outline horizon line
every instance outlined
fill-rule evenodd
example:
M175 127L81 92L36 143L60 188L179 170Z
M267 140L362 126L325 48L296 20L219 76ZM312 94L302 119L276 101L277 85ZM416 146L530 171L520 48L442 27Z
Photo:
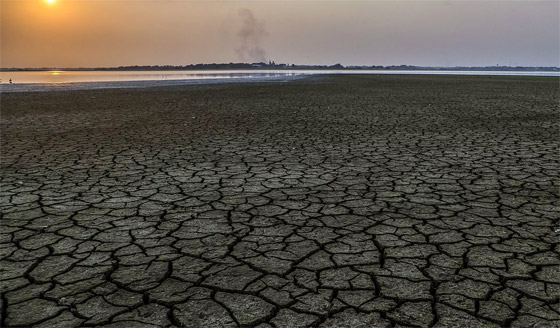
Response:
M56 67L52 66L34 67L0 67L0 71L8 71L17 70L21 71L30 70L86 70L110 69L114 70L136 68L191 68L199 66L216 66L239 65L252 65L248 69L270 68L296 68L300 67L329 68L348 69L359 68L363 69L372 68L378 69L399 68L420 69L424 68L428 69L472 69L479 68L483 69L494 68L505 68L524 69L531 68L560 70L560 66L526 66L498 65L500 64L482 66L478 65L472 66L461 65L449 66L417 65L404 64L382 65L343 65L339 63L329 65L311 64L296 64L280 63L276 64L273 60L268 63L264 62L256 62L202 63L178 65L174 65L166 64L162 65L158 64L152 65L131 65L109 66L86 67L82 66L78 67Z

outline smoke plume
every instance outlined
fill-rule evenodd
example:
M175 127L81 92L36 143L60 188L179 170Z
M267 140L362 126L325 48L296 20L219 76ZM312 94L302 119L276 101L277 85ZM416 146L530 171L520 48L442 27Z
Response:
M266 62L266 52L261 45L262 39L268 35L263 22L256 19L252 11L244 8L239 10L239 15L242 21L242 27L238 34L240 38L241 44L236 50L240 60L243 61L262 62Z

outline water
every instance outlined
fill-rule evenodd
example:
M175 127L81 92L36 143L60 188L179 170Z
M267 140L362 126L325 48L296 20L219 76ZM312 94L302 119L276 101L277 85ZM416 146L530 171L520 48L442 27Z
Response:
M136 81L152 81L208 79L266 78L284 76L291 76L299 74L297 71L244 71L240 70L222 71L181 71L178 70L174 71L37 71L15 72L0 72L1 84L9 83L10 77L16 83L68 83L101 82Z
M502 76L560 76L560 72L530 71L441 71L421 70L399 71L377 70L248 70L226 70L196 71L175 70L173 71L54 71L0 72L0 91L32 91L68 89L79 89L152 86L167 85L257 81L287 81L302 76L316 74L395 74L446 75L479 75ZM9 85L9 78L13 81L13 85Z

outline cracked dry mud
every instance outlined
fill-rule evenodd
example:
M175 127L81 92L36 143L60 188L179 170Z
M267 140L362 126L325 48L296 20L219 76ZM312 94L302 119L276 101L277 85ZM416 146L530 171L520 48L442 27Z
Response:
M337 327L557 327L559 322L559 244L554 229L559 227L559 94L557 78L500 77L338 76L308 78L288 83L262 83L134 89L2 94L2 139L0 284L2 327L36 326L43 327L100 326L114 327L301 327L306 326Z

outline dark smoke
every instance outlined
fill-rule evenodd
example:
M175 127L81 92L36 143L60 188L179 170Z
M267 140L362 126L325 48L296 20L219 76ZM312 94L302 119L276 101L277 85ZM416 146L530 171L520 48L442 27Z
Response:
M242 27L238 34L241 40L241 45L236 51L241 61L264 62L266 61L266 53L261 44L262 39L268 35L265 29L264 22L256 20L252 11L248 9L240 9L239 14L242 20Z

